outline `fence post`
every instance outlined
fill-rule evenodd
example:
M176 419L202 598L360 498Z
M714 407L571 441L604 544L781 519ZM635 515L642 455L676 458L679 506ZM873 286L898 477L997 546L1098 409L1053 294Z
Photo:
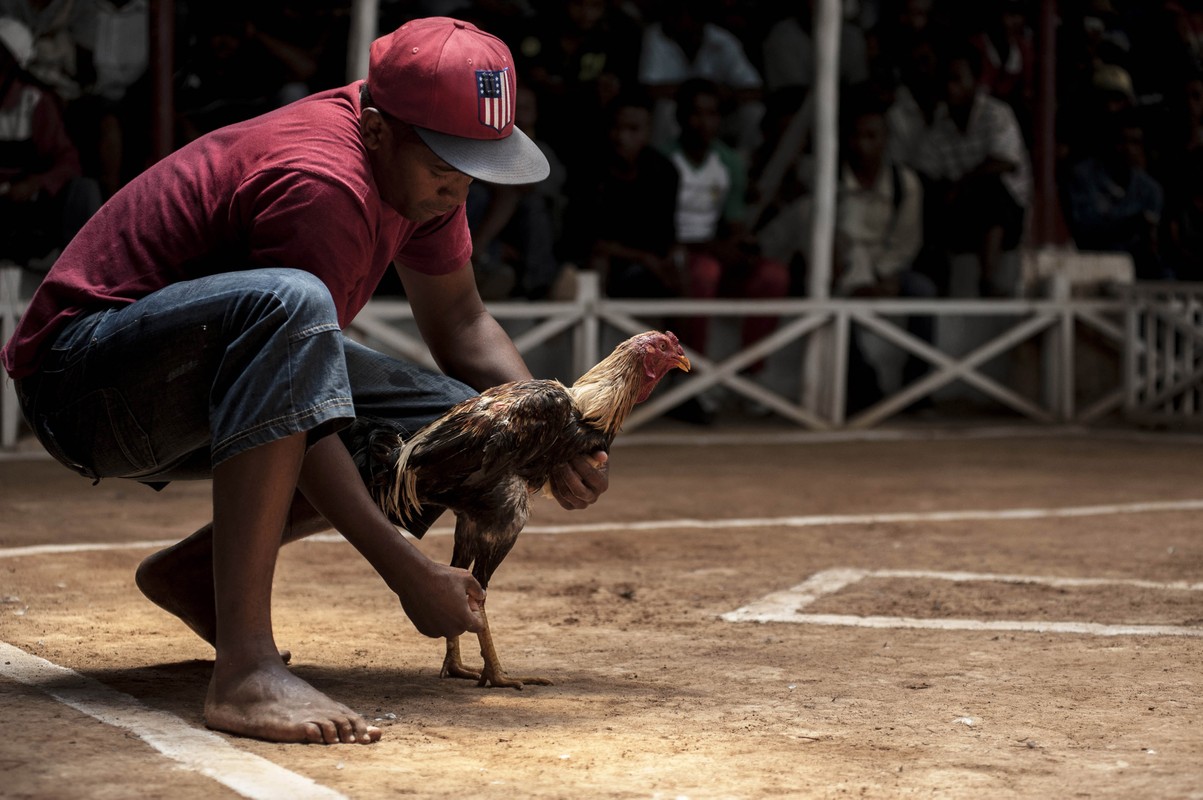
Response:
M20 311L20 300L21 268L14 266L0 266L0 343L6 342L12 337ZM16 393L11 379L0 370L0 432L0 448L11 448L16 444L19 416Z
M579 270L577 277L577 291L574 301L579 307L579 324L574 328L573 343L574 375L582 375L600 360L600 328L598 306L601 293L599 275L594 270Z

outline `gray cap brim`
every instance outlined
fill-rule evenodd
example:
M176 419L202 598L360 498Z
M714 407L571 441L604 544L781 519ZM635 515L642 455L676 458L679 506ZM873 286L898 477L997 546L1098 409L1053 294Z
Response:
M550 166L541 149L515 125L508 137L492 140L479 140L450 135L413 125L416 132L433 152L453 167L475 179L496 184L528 184L544 180L550 174Z

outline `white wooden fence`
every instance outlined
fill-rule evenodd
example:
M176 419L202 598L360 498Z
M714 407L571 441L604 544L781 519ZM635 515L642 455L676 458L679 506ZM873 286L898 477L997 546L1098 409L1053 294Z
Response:
M811 300L629 300L603 297L592 274L582 272L575 298L565 302L503 302L490 304L490 310L511 332L519 350L530 359L552 345L568 352L553 376L571 382L620 339L679 317L698 316L731 321L750 314L777 316L776 331L749 347L716 358L689 351L694 368L690 375L663 388L631 416L626 427L631 430L662 414L684 400L720 386L808 429L869 428L893 417L919 399L965 386L1014 413L1042 423L1089 423L1116 412L1198 415L1203 407L1203 328L1201 287L1141 286L1113 298L1071 298L1066 291L1053 299ZM911 384L895 387L880 401L849 418L844 414L849 341L853 335L866 336L930 363L930 371ZM352 325L351 334L417 362L433 365L404 299L371 301ZM0 334L7 340L25 302L21 270L0 266ZM0 399L0 446L11 447L17 438L20 421L10 380L5 379ZM934 346L911 335L904 326L906 316L934 315L939 333ZM768 358L775 380L741 374L745 367ZM822 343L820 369L807 369L805 358L817 349L804 346L812 336ZM808 374L823 382L823 392L807 391Z
M687 349L695 368L689 377L659 392L628 419L628 431L660 415L690 397L719 385L809 429L868 428L955 383L965 384L1003 406L1035 421L1088 423L1121 408L1125 394L1118 371L1125 343L1123 299L893 300L647 300L613 299L601 295L592 274L582 274L576 297L570 302L542 303L510 302L490 304L490 310L503 324L518 320L528 326L511 332L520 351L527 356L559 335L570 336L571 359L555 376L569 382L598 360L605 344L685 316L704 316L716 319L771 315L780 318L776 331L755 344L715 360ZM931 364L931 370L922 379L901 388L849 419L844 413L849 341L855 331L865 331ZM357 318L352 329L362 338L411 359L434 365L411 323L413 315L405 301L374 300ZM1078 390L1079 343L1085 337L1097 357L1100 344L1117 366L1115 378L1096 396L1083 398ZM822 332L831 346L824 360L824 402L813 408L806 403L802 341ZM970 335L946 350L916 338L904 329L906 316L935 315L938 327L955 323ZM764 359L796 358L794 391L782 391L741 374L743 368ZM1035 365L1025 377L998 375L988 365L1027 347L1026 361ZM957 344L969 346L963 353L954 351Z
M1130 344L1125 353L1125 413L1132 420L1146 424L1198 424L1203 418L1203 283L1177 283L1173 284L1141 284L1126 288L1126 339Z

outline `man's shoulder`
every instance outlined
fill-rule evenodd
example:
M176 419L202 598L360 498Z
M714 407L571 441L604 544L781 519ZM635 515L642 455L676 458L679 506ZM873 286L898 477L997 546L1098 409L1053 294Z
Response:
M717 157L727 170L733 174L742 174L747 171L743 157L737 150L721 140L716 140L712 145L712 153Z
M675 184L678 179L678 172L668 153L660 151L654 148L648 147L639 155L639 168L641 176L648 182L661 183L671 182Z
M1019 130L1018 120L1012 107L1005 101L997 98L985 91L979 91L976 96L975 102L977 106L975 117L980 121L980 127L984 132L999 133L1012 128Z
M348 86L310 96L253 121L230 145L249 154L252 171L263 173L291 173L345 188L361 198L367 195L370 181L370 169L359 133L357 110Z

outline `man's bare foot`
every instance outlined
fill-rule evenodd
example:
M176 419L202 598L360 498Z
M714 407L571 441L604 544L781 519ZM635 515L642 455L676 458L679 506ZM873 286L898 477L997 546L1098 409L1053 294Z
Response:
M381 729L367 724L363 717L326 696L287 670L282 663L270 660L244 668L226 666L220 656L216 663L205 703L204 718L208 727L233 734L284 743L373 743L381 737Z
M213 646L216 641L216 618L211 558L191 552L197 550L186 540L151 555L141 562L135 573L135 578L138 588L149 600L178 618L190 629Z
M211 645L216 646L216 616L211 549L211 540L195 535L145 558L136 570L135 581L141 592L151 601L180 620L191 630ZM290 650L280 650L282 662L287 663L291 660Z

